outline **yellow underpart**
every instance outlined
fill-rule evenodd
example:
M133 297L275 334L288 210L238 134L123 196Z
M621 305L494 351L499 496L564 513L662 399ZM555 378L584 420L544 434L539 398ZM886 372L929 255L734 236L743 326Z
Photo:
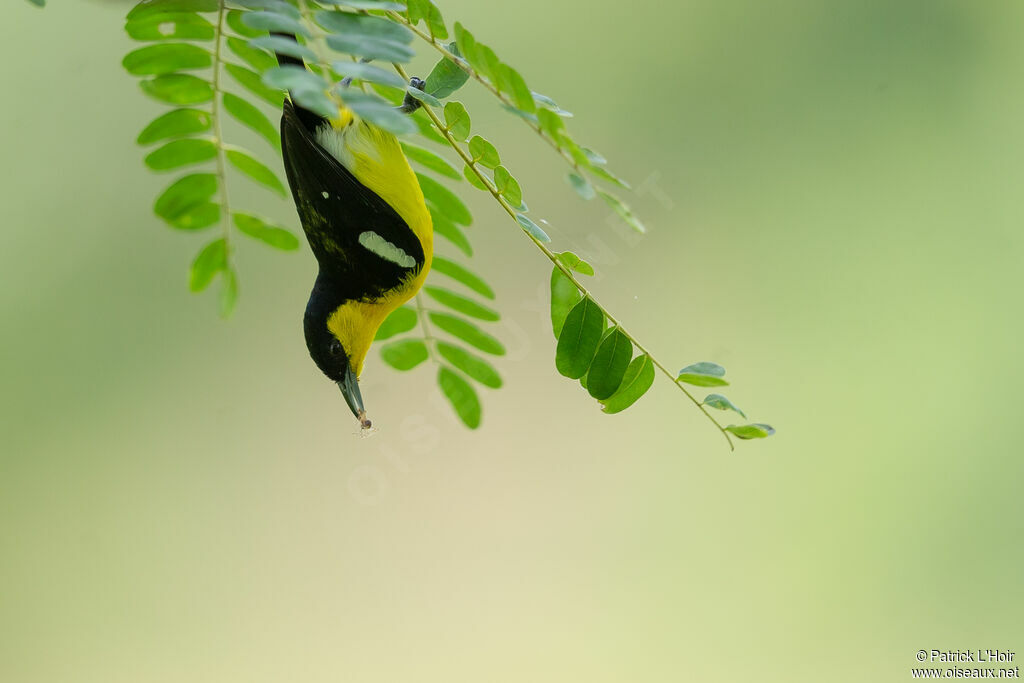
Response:
M432 223L419 183L394 135L362 120L348 109L341 109L338 118L331 121L332 130L322 132L317 136L322 145L363 185L379 196L395 210L420 241L425 258L424 267L413 276L379 298L368 301L350 301L335 310L328 318L327 327L348 353L350 363L357 377L361 374L367 352L379 327L390 313L413 297L422 287L432 263L433 243ZM364 230L374 230L372 224Z

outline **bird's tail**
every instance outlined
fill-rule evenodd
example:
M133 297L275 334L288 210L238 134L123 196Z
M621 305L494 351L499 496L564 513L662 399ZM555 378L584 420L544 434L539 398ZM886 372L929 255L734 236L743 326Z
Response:
M285 109L291 108L296 116L309 131L314 131L326 121L323 117L303 107L296 102L289 91L289 96L286 100ZM280 66L296 66L304 69L307 68L302 58L275 51L275 55ZM276 32L271 34L290 41L298 42L294 34Z

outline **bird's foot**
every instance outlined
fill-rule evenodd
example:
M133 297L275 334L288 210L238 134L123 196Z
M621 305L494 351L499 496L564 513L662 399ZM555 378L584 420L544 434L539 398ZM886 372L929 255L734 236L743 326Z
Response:
M403 102L399 109L404 113L411 114L423 105L420 101L407 92L405 95ZM423 90L425 86L425 80L416 77L410 78L409 86L418 90Z

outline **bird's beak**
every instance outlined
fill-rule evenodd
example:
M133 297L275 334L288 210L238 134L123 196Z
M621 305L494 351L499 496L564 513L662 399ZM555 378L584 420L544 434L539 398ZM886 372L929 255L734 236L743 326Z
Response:
M357 379L350 365L345 371L344 377L337 383L345 399L353 414L362 423L365 418L365 411Z

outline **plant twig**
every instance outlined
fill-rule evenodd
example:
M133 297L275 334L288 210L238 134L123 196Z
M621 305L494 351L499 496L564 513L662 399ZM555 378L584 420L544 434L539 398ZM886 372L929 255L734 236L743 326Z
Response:
M648 356L656 368L678 387L683 393L715 426L723 435L729 444L730 450L734 450L733 442L727 430L710 414L702 403L660 362L652 355L650 351L624 328L618 320L593 298L587 288L577 280L572 270L564 265L555 253L536 237L524 230L525 234L544 255L569 279L582 295L590 299L602 312L606 318L622 332L640 352ZM504 198L478 167L474 159L462 147L428 105L422 107L433 124L449 145L462 159L487 188L490 193L521 230L515 209ZM404 80L409 81L409 76L400 64L392 64L395 69Z

